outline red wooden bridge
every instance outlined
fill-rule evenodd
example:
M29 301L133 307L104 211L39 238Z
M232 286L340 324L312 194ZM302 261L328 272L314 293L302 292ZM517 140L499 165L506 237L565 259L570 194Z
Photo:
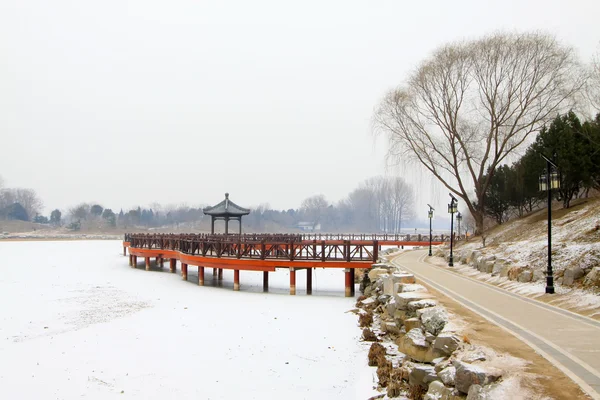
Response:
M230 269L234 271L234 290L240 290L240 271L263 271L263 291L268 291L269 272L274 272L278 268L288 268L290 275L290 294L296 294L296 271L306 269L306 290L309 295L312 291L312 268L332 268L345 269L345 296L354 296L354 283L355 268L367 269L378 260L378 253L382 246L429 246L429 236L415 235L385 234L227 234L126 234L123 244L124 256L129 248L129 265L137 268L137 257L144 257L146 270L150 269L150 259L155 257L157 265L164 266L164 259L169 259L170 271L175 273L177 259L181 264L182 279L187 280L188 266L198 266L198 284L203 287L205 279L205 268L213 268L213 276L222 281L223 269ZM445 239L443 235L437 235L431 239L433 245L441 244Z

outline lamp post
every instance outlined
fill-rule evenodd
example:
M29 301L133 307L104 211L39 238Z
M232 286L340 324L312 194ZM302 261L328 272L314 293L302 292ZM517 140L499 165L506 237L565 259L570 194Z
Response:
M459 211L456 218L458 223L458 233L457 240L460 240L461 227L462 215Z
M451 215L451 230L450 235L451 239L450 248L450 255L449 262L448 266L453 267L453 217L455 212L456 214L457 210L457 200L450 192L451 202L448 206L448 211Z
M553 282L553 273L551 259L552 256L551 251L551 208L552 194L551 196L552 189L556 189L560 188L560 179L557 170L558 168L556 164L543 154L540 155L546 160L546 169L539 178L539 191L547 191L548 195L547 196L547 219L548 231L547 235L548 249L547 280L545 291L546 293L551 294L555 293Z
M428 215L428 217L430 221L429 228L430 228L429 237L429 256L432 256L432 220L434 212L434 208L428 204L427 204L429 208Z

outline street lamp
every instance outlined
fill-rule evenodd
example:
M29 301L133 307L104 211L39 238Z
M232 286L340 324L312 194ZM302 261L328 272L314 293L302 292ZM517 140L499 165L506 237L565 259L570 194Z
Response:
M432 220L434 212L434 208L428 204L427 204L429 208L428 215L429 221L430 219L430 225L429 246L429 256L432 256Z
M545 292L549 294L554 294L555 292L553 282L553 273L551 259L552 256L551 251L551 208L552 194L551 196L552 189L560 189L560 182L557 165L547 157L542 154L541 155L546 161L546 167L539 179L539 191L547 191L548 194L547 199L548 204L547 209L547 215L548 235L547 233L548 251L547 280Z
M448 206L448 211L451 215L451 227L450 238L451 236L450 251L449 266L453 268L453 219L454 215L457 211L457 200L450 192L451 202Z
M459 211L456 218L458 223L458 233L457 240L460 240L461 227L462 215Z

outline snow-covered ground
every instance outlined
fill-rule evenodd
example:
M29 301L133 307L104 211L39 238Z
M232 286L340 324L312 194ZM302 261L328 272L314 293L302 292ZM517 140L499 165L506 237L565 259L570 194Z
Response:
M267 399L274 398L297 399L365 399L374 394L375 369L367 366L368 345L360 342L356 315L346 312L354 307L355 299L344 297L344 280L342 271L316 270L313 279L313 296L304 296L303 273L298 274L298 296L289 296L289 278L286 270L270 274L271 293L262 294L262 273L241 272L241 292L232 291L233 272L225 271L224 287L214 287L210 278L204 288L196 286L195 268L190 267L189 282L182 281L180 275L158 270L131 269L123 255L120 241L26 241L22 242L0 242L1 265L0 282L0 399L126 399Z

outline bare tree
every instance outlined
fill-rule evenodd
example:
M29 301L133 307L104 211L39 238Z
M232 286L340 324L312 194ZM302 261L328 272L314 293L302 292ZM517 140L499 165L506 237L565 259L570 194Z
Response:
M586 89L586 93L592 107L596 113L600 113L600 49L593 59L590 67L589 78L587 81Z
M36 192L32 189L26 188L8 188L0 190L0 209L10 206L16 203L20 204L25 210L30 219L31 218L40 212L43 206L43 202L38 196Z
M319 223L321 223L325 213L329 204L326 199L324 195L320 194L318 195L312 196L303 200L301 205L301 209L312 224L314 230Z
M494 172L487 174L488 168L492 171L524 143L530 135L564 109L570 107L573 97L582 88L584 79L571 47L562 46L551 36L534 33L530 34L496 34L479 40L444 46L439 49L412 74L405 85L387 94L376 111L374 119L375 130L388 136L390 145L388 157L397 161L412 163L422 166L453 193L464 201L475 219L478 232L483 229L485 193Z

